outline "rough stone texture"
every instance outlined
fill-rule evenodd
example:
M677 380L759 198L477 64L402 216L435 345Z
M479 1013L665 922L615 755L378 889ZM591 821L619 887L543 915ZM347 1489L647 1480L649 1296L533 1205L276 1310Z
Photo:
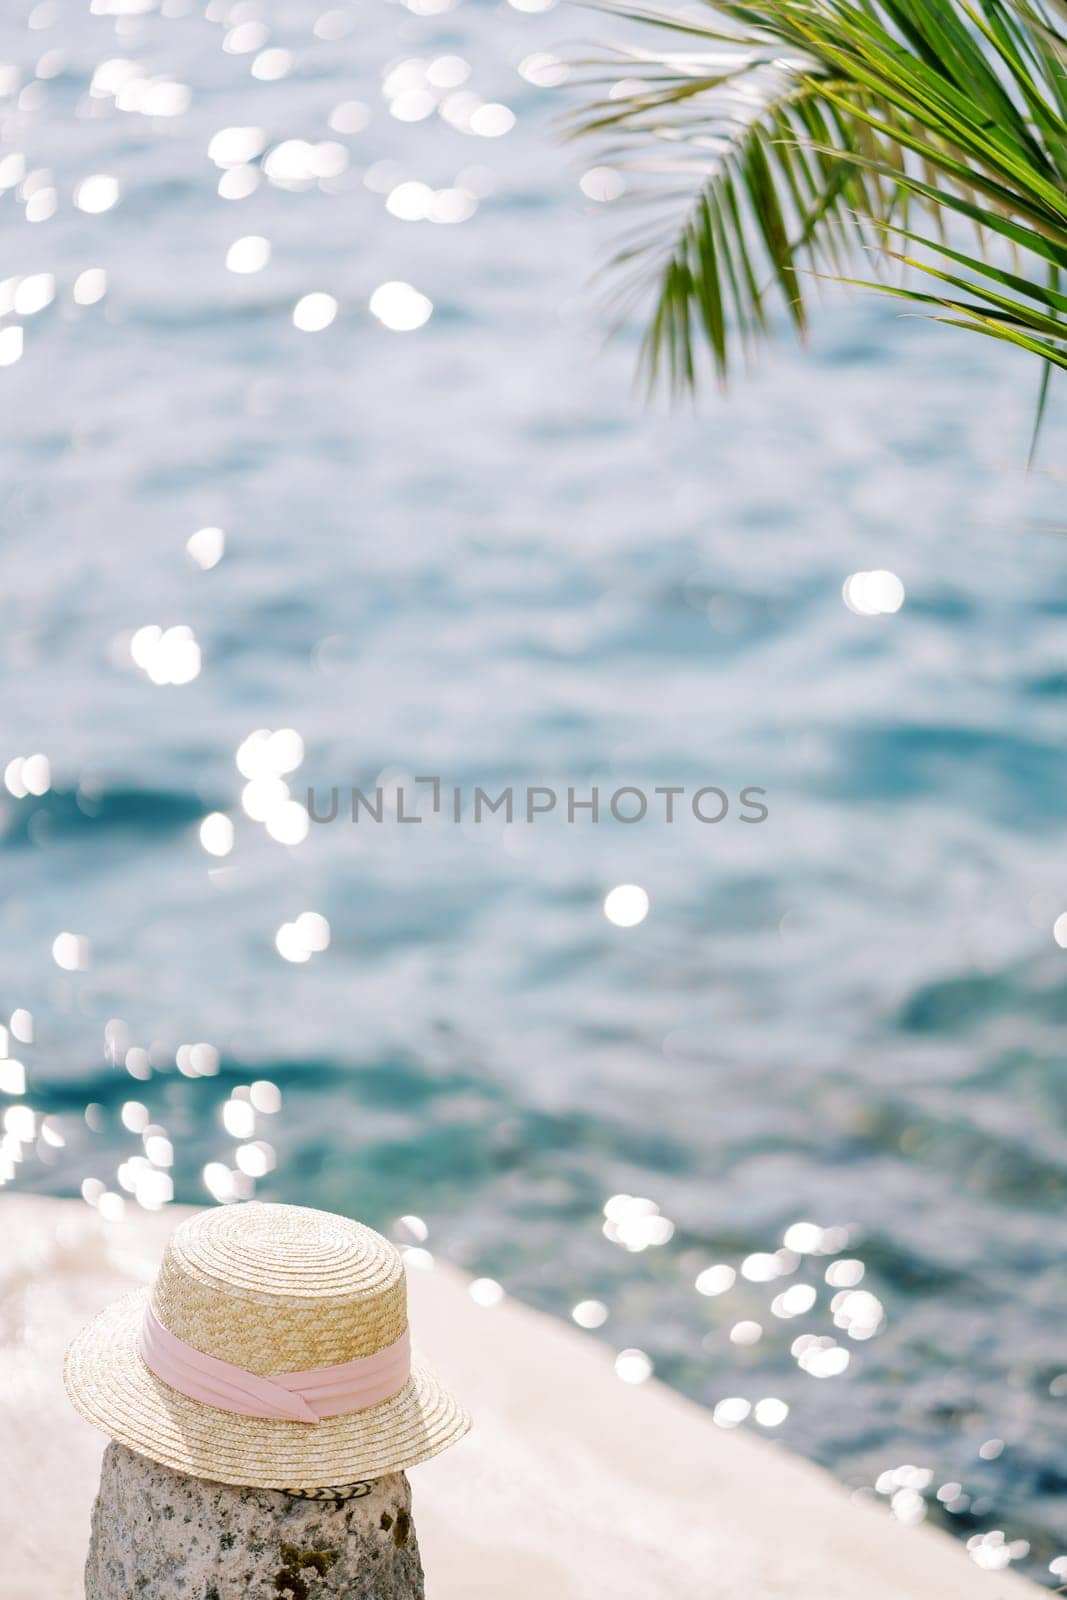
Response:
M346 1498L314 1499L272 1490L235 1488L182 1475L111 1442L104 1455L86 1568L86 1600L424 1600L423 1574L411 1514L411 1491L404 1473L335 1491Z

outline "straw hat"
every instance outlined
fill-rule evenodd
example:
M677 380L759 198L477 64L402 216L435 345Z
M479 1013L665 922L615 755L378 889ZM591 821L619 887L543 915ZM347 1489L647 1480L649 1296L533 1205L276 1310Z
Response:
M303 1489L346 1484L408 1468L442 1451L468 1431L470 1418L416 1354L408 1360L406 1286L403 1263L395 1247L371 1229L338 1215L296 1206L250 1203L207 1210L187 1219L170 1237L154 1287L133 1292L98 1315L77 1337L66 1354L65 1383L73 1405L87 1420L146 1457L193 1476L244 1486ZM307 1420L281 1420L264 1394L299 1409ZM189 1395L209 1391L217 1405ZM311 1397L292 1399L295 1388Z

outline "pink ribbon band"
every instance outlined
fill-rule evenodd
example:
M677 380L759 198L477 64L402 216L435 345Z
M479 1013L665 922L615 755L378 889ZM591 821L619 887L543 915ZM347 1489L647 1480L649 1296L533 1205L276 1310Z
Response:
M273 1420L311 1422L364 1409L396 1396L410 1376L410 1343L408 1329L394 1343L368 1356L325 1368L261 1376L195 1349L165 1328L148 1305L139 1340L140 1354L151 1371L174 1389L189 1398L234 1414Z

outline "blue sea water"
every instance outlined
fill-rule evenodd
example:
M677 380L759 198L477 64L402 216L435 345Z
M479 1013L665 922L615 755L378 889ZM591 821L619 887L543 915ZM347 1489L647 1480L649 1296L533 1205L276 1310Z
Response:
M531 85L529 58L607 29L602 19L471 3L419 12L372 0L321 13L317 4L48 0L0 19L3 152L23 152L31 181L0 196L6 276L55 275L54 302L3 324L25 328L22 356L1 370L3 758L47 754L50 791L0 802L2 1007L33 1012L25 1100L64 1143L6 1144L10 1187L75 1194L141 1152L131 1100L172 1140L175 1198L208 1202L204 1165L236 1161L222 1105L253 1079L280 1087L282 1112L256 1120L277 1161L254 1192L353 1212L385 1228L404 1213L425 1219L429 1247L562 1316L588 1298L609 1308L600 1337L647 1353L659 1376L702 1401L781 1399L790 1409L775 1435L856 1486L970 1537L1002 1531L1017 1563L1042 1577L1067 1548L1064 1520L1065 956L1051 932L1067 898L1062 422L1054 402L1037 473L1024 474L1037 379L1026 360L865 297L828 292L806 352L783 345L730 390L673 413L633 393L634 336L610 342L591 277L617 225L578 185L596 154L561 144L557 122L573 91ZM520 823L314 824L302 844L281 845L243 811L238 747L255 729L297 729L306 748L292 794L439 774L450 787L766 789L767 822ZM130 658L130 636L147 625L193 629L202 669L187 685L157 686ZM463 91L515 114L502 137L460 131L433 109L454 89L426 87L426 66L445 56L471 66ZM604 1204L617 1194L650 1198L675 1227L667 1242L631 1252L604 1236ZM474 195L477 211L459 224L401 220L385 199L410 181ZM853 1259L884 1312L871 1338L853 1339L826 1268ZM222 198L211 138L229 127L262 129L244 198ZM857 617L841 601L849 573L888 568L908 592L897 615ZM367 309L375 288L398 280L433 301L424 327L393 333ZM285 140L329 141L320 180L272 182L269 153ZM278 954L276 931L308 909L329 919L330 947L297 964ZM636 928L612 926L602 901L617 884L641 885L650 911ZM848 1370L819 1379L797 1360L805 1334L848 1349ZM802 1220L828 1230L825 1253L762 1262ZM271 241L270 264L249 276L226 270L228 247L248 234ZM293 326L293 306L310 292L336 297L337 320L317 334ZM118 179L119 203L97 214L74 205L75 186L94 173ZM201 1041L219 1051L218 1075L191 1078L174 1064L180 1046ZM184 546L205 525L226 530L223 560L202 572ZM693 1287L703 1268L752 1259L729 1292L708 1298ZM207 855L197 830L212 811L235 820L233 852ZM818 1291L811 1310L785 1318L770 1303L798 1282ZM63 932L89 941L83 970L63 970L52 951ZM360 132L331 131L331 112L354 100L369 114ZM107 296L76 305L77 275L103 267ZM55 213L28 221L26 197L53 189ZM150 1077L131 1077L126 1048L150 1051Z

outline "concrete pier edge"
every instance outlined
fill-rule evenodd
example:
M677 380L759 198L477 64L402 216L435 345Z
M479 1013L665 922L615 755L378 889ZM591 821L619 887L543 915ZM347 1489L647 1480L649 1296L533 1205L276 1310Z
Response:
M471 1436L410 1474L428 1600L669 1600L856 1600L1034 1600L1045 1591L1012 1573L981 1571L949 1535L927 1526L904 1527L881 1506L858 1503L827 1474L768 1439L717 1429L707 1411L653 1381L634 1387L618 1382L607 1346L509 1299L490 1309L473 1303L463 1274L441 1263L409 1274L413 1336L474 1414ZM107 1224L84 1203L8 1193L0 1198L0 1338L0 1479L4 1600L80 1600L90 1517L105 1440L71 1411L60 1383L63 1349L76 1328L108 1301L153 1277L164 1239L186 1212L177 1206Z

